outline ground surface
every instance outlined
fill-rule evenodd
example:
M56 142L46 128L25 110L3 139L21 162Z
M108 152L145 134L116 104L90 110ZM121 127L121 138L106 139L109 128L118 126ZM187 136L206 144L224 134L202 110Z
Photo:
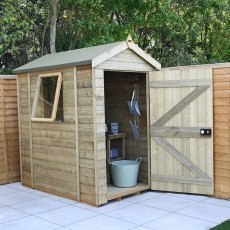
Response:
M99 208L92 207L88 205L79 203L42 192L23 187L20 183L12 183L12 184L0 186L0 230L62 230L66 229L77 230L127 230L131 229L136 230L204 230L209 229L230 218L230 201L223 200L201 196L179 194L152 192L146 192L138 196L131 196L119 201L112 202Z

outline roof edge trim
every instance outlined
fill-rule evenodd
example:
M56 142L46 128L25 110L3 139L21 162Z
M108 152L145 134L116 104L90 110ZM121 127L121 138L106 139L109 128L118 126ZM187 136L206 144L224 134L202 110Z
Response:
M141 57L147 62L153 66L158 70L161 70L161 64L154 59L148 54L145 52L134 43L133 42L129 42L129 49L130 49L140 56Z
M45 66L34 68L32 68L24 70L19 70L15 69L14 68L13 73L17 74L24 73L34 72L43 71L58 69L67 67L71 67L78 66L86 64L90 64L92 63L90 59L89 61L76 62L63 64L61 66L60 64L51 66Z
M118 54L128 48L128 46L126 42L127 41L124 41L114 46L108 50L100 54L92 59L92 68L102 63L112 57Z

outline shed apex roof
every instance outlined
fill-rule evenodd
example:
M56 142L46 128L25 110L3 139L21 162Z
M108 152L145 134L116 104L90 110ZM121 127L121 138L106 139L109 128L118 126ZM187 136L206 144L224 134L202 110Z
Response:
M111 57L119 53L128 48L132 50L144 59L151 65L158 69L161 68L160 64L142 50L135 44L131 41L121 41L123 42L118 42L102 45L85 48L61 52L52 54L48 54L41 57L18 68L14 69L13 73L21 73L48 70L73 66L77 66L87 64L92 64L92 67L96 66Z
M121 43L123 42L114 42L116 43L112 43L104 45L95 46L87 48L84 48L66 51L50 54L45 55L18 68L14 69L14 73L32 72L35 71L51 69L81 65L85 64L89 64L91 63L93 58L104 52Z

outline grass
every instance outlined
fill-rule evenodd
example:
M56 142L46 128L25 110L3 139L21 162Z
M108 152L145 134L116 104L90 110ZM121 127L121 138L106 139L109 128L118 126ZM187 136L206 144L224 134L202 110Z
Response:
M218 225L211 229L212 230L229 230L230 228L230 220L228 220Z

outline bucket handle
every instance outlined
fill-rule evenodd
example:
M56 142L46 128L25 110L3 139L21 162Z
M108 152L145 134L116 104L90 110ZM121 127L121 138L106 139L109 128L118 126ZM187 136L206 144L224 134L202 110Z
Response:
M143 158L141 157L139 157L135 160L138 161L140 163L141 162Z

